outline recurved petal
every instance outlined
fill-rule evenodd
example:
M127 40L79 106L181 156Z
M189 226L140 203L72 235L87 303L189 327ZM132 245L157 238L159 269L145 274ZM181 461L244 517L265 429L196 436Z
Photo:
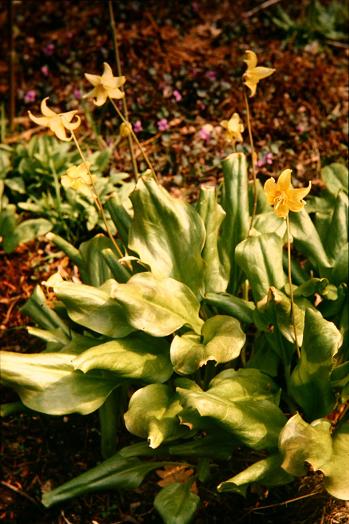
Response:
M252 80L250 80L246 77L244 77L244 82L246 86L250 89L251 93L250 92L250 97L252 97L254 96L256 92L257 82Z
M101 88L96 88L95 97L93 100L94 104L98 106L100 106L104 104L106 102L107 98L107 93L105 89Z
M41 111L43 115L49 117L56 116L57 114L47 106L47 102L46 101L50 98L48 97L47 97L43 99L41 103Z
M285 169L279 176L277 182L278 189L281 191L285 191L286 192L290 189L292 189L291 182L291 176L292 170L290 169Z
M84 75L87 80L95 87L101 83L101 76L92 74L85 73Z
M117 83L116 82L116 87L120 87L124 85L126 81L126 77L124 76L118 76L120 77L116 77Z
M310 191L311 187L311 183L310 181L308 187L304 188L295 189L293 188L289 190L287 194L288 198L289 206L291 211L299 211L304 207L305 203L303 200L308 194Z
M274 206L274 211L277 216L282 218L286 218L288 214L289 210L289 207L287 202L282 202Z
M264 190L269 204L273 204L274 200L277 190L277 185L274 178L270 177L265 183L264 186Z
M76 120L73 122L65 122L67 121L63 120L64 127L69 130L72 131L73 131L79 127L81 123L81 120L79 116L77 114L76 116Z
M116 88L108 88L106 91L108 96L111 98L120 99L124 97L126 95L120 89Z
M102 77L105 78L113 78L113 74L112 70L110 66L107 62L105 62L103 63L104 69Z
M244 61L247 65L248 69L256 67L257 63L257 58L256 54L252 51L251 50L247 50L245 53L245 56Z
M275 72L275 69L271 68L263 67L255 67L247 72L246 74L252 78L253 77L257 82L260 80L265 78L269 76Z
M49 124L49 117L44 117L46 116L41 117L37 117L33 115L30 111L28 111L28 115L31 120L38 125L43 126L48 126Z

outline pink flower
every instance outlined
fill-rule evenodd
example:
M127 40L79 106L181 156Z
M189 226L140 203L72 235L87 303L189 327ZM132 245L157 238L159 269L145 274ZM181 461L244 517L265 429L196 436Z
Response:
M206 142L209 142L212 136L212 134L213 126L210 124L205 124L200 130L198 134L201 139Z
M55 45L52 43L48 43L43 49L43 53L47 56L51 56L54 52L55 48Z
M74 88L73 95L77 100L79 100L83 97L82 96L80 89L76 88L75 90Z
M41 71L44 76L49 76L49 69L47 65L45 65L41 67Z
M257 167L263 167L267 165L272 165L273 163L273 154L270 152L269 152L257 161Z
M217 77L217 73L215 71L211 70L209 71L207 71L205 75L209 80L214 81L215 81Z
M26 94L25 92L24 99L25 103L30 103L35 101L36 99L37 94L35 90L29 90Z
M142 124L140 120L138 120L134 123L133 128L134 132L137 133L141 132L143 129Z
M176 102L178 102L182 100L182 96L180 92L178 90L174 90L173 93L174 99L175 97Z
M163 118L157 122L157 126L160 132L161 131L165 131L169 129L169 125L167 119Z

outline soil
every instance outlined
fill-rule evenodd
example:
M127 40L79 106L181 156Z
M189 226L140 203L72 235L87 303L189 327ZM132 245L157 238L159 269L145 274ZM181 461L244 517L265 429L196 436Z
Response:
M250 48L256 51L263 65L276 68L277 72L260 86L251 104L255 142L258 153L260 175L270 175L290 166L301 184L312 178L314 188L321 191L320 167L334 161L344 161L346 154L348 100L346 91L348 47L345 42L329 40L319 35L300 45L295 34L281 33L270 18L276 13L271 7L251 13L258 3L251 1L209 1L195 2L150 0L146 1L118 2L114 5L123 72L127 77L127 100L132 124L140 121L143 130L138 131L138 137L157 167L162 183L176 194L194 199L200 184L220 181L221 173L218 160L231 151L218 124L236 111L244 115L241 82L243 52ZM2 420L1 449L2 479L0 486L0 521L11 524L101 524L162 522L151 503L158 490L159 476L153 472L138 490L89 495L48 511L40 503L41 493L74 477L100 461L98 418L95 414L84 416L51 417L27 411ZM16 65L16 128L5 137L8 143L29 138L34 130L26 115L28 109L38 115L40 99L46 96L63 111L79 107L82 92L89 89L82 77L84 72L101 74L101 62L115 63L107 2L90 0L24 0L14 2ZM218 495L215 491L215 470L208 487L199 487L202 503L194 524L228 523L343 524L349 521L349 506L325 494L320 475L311 473L299 481L284 487L250 493L246 500L237 495ZM42 350L41 344L24 329L31 322L19 310L35 287L59 266L70 272L69 260L58 258L53 247L42 241L19 246L10 256L0 252L0 347L9 351L34 352ZM86 125L83 136L86 148L96 145L95 129L100 129L106 140L112 138L117 121L111 110L88 107L96 124ZM117 169L131 171L126 143L120 142L115 151L113 161ZM229 477L239 462L247 460L242 450L233 461L219 466L219 479ZM0 62L0 93L8 99L6 48ZM307 1L289 7L290 15L298 19L306 9ZM8 22L5 1L0 7L0 31L3 35ZM15 401L16 394L3 389L2 402ZM202 131L205 124L213 125L208 139ZM159 122L165 119L169 129L159 131ZM123 445L129 444L129 436L123 435ZM28 101L31 89L35 100ZM272 163L265 161L269 152Z

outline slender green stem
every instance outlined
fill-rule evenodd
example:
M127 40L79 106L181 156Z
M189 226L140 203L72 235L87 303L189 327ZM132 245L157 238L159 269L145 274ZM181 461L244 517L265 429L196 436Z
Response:
M62 202L60 192L60 186L58 176L52 160L50 158L49 164L51 168L53 174L54 182L55 193L56 199L57 209L60 221L65 231L68 232L67 229L66 224L63 217L62 210Z
M136 143L140 150L143 156L148 167L154 174L157 179L157 177L156 173L145 151L134 132L131 125L130 124L123 115L117 106L113 99L109 98L109 99L121 120L126 124L130 126L130 132L132 137Z
M255 166L255 153L253 137L252 130L251 117L249 104L245 88L243 90L246 113L248 131L251 150L251 161L253 180L253 206L251 218L247 237L251 236L249 235L253 226L254 219L256 214L257 206L257 178Z
M114 44L115 56L118 76L122 76L121 62L120 59L119 50L115 20L112 0L109 0L108 4L109 8L110 20L112 29ZM128 143L131 159L133 172L136 180L138 179L138 169L133 147L131 136L127 136ZM122 99L123 112L127 121L128 121L128 113L126 99L125 93Z
M82 151L75 135L74 131L71 131L74 142L77 148L82 160L85 164L90 178L90 182L93 193L98 211L99 211L103 221L108 235L120 257L123 257L123 253L115 240L110 230L106 217L103 206L99 198L88 163Z
M293 327L295 342L295 347L299 359L300 357L300 350L298 345L297 336L296 324L295 320L294 307L294 301L292 284L291 261L291 240L290 227L289 214L286 218L287 228L287 238L288 260L288 280L290 291L290 298L291 306L290 310Z

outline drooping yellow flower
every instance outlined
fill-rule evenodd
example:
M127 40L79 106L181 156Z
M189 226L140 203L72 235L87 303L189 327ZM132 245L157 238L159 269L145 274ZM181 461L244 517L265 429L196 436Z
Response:
M46 102L49 98L47 97L42 100L41 105L41 110L43 117L38 117L34 116L29 110L28 112L29 118L35 123L41 126L47 127L54 132L55 135L60 139L64 141L70 141L72 138L72 136L67 136L66 130L73 131L79 127L81 122L80 117L76 114L78 110L75 110L63 113L57 113L52 110L48 107ZM72 122L72 120L75 116L76 118L75 122Z
M284 218L286 218L290 210L291 211L298 212L304 207L305 203L303 199L310 191L311 187L311 183L310 181L308 187L299 189L293 188L291 181L291 175L292 171L290 169L286 169L279 175L277 182L272 178L268 179L265 184L264 187L268 203L274 207L274 211L277 216Z
M125 137L130 136L132 131L132 127L130 123L128 122L122 122L119 129L120 136L124 138Z
M225 120L221 121L220 125L226 130L226 137L234 143L243 141L242 133L244 130L244 126L242 122L238 113L234 113L229 120Z
M89 168L90 164L88 162L84 162L77 166L72 166L67 169L66 174L61 177L61 182L64 188L67 189L69 188L80 191L83 190L83 191L87 189L90 190L90 187L94 181L95 177L93 174L92 178L89 173Z
M255 95L258 82L274 73L276 69L258 66L257 65L257 57L255 53L248 49L245 53L245 57L244 61L247 65L247 70L243 75L244 83L251 91L250 97L253 97Z
M85 73L86 78L94 87L91 91L84 95L84 98L93 98L94 105L100 106L104 104L108 97L111 98L120 99L124 97L124 92L119 89L126 81L126 76L114 77L112 71L112 70L108 63L104 62L104 71L101 76L92 74Z

